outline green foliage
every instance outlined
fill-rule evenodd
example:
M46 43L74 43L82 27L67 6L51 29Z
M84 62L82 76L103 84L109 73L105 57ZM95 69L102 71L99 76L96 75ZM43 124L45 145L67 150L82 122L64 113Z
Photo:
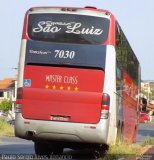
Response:
M13 103L9 100L5 99L0 103L0 110L7 111L11 108L12 104Z
M141 145L133 144L124 144L120 143L115 145L111 145L108 150L107 153L103 159L104 160L116 160L121 159L125 160L123 159L129 160L136 159L139 155L139 157L145 153L146 156L147 149L149 145L150 145L154 146L154 137L147 136L144 140Z
M4 120L0 119L0 136L14 136L14 128L6 122Z

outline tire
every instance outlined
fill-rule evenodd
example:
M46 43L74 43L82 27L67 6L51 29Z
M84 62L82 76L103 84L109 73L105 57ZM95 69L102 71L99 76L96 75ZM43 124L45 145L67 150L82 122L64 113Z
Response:
M109 146L105 144L101 144L103 145L99 145L96 147L94 147L93 152L94 159L98 159L104 157L106 153L109 148Z
M59 144L55 143L50 142L52 143L50 144L51 143L41 142L35 142L34 145L36 155L45 155L46 157L50 157L50 155L59 155L63 153L63 146Z
M61 155L63 153L63 149L62 145L58 144L52 144L50 147L51 154L56 155Z
M34 147L36 156L37 155L42 156L42 155L45 156L49 157L51 154L48 144L44 142L34 142Z

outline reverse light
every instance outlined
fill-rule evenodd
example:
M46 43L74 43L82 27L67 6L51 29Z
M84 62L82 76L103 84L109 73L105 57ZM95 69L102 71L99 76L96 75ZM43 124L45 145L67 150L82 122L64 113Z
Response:
M17 94L16 105L17 103L16 107L15 112L21 112L22 101L23 95L23 88L21 87L17 89Z
M101 112L101 118L103 119L107 119L109 115L110 99L110 97L107 93L103 93L102 99Z

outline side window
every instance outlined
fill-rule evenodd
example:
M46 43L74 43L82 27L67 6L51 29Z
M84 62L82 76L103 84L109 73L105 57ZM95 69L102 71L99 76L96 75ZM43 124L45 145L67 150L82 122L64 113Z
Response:
M119 25L117 23L116 30L116 51L117 57L116 55L117 58L117 60L120 64L121 62L121 58L122 57L121 53L122 55L121 50L121 46L120 48L121 44L121 38Z
M123 93L122 95L123 91L123 73L121 65L117 62L116 65L117 65L116 70L116 101L117 111L118 115L120 113L122 113L122 108L123 104L122 106L123 99L122 101Z
M117 22L116 31L116 55L118 63L122 66L123 70L127 72L131 77L136 84L138 85L138 72L139 64L137 59L128 41L123 32Z
M116 66L117 64L116 71L116 90L118 94L122 95L122 92L123 88L122 90L123 84L123 79L122 75L123 77L122 71L122 67L117 61Z
M116 46L119 47L121 40L121 38L120 35L121 37L120 32L120 28L118 24L117 23L116 30Z

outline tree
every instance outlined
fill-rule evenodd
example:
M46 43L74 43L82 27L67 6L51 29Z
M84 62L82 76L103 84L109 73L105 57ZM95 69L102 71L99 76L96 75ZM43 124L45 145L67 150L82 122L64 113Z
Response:
M13 103L9 100L5 99L0 103L0 110L7 111L11 108L12 104Z

